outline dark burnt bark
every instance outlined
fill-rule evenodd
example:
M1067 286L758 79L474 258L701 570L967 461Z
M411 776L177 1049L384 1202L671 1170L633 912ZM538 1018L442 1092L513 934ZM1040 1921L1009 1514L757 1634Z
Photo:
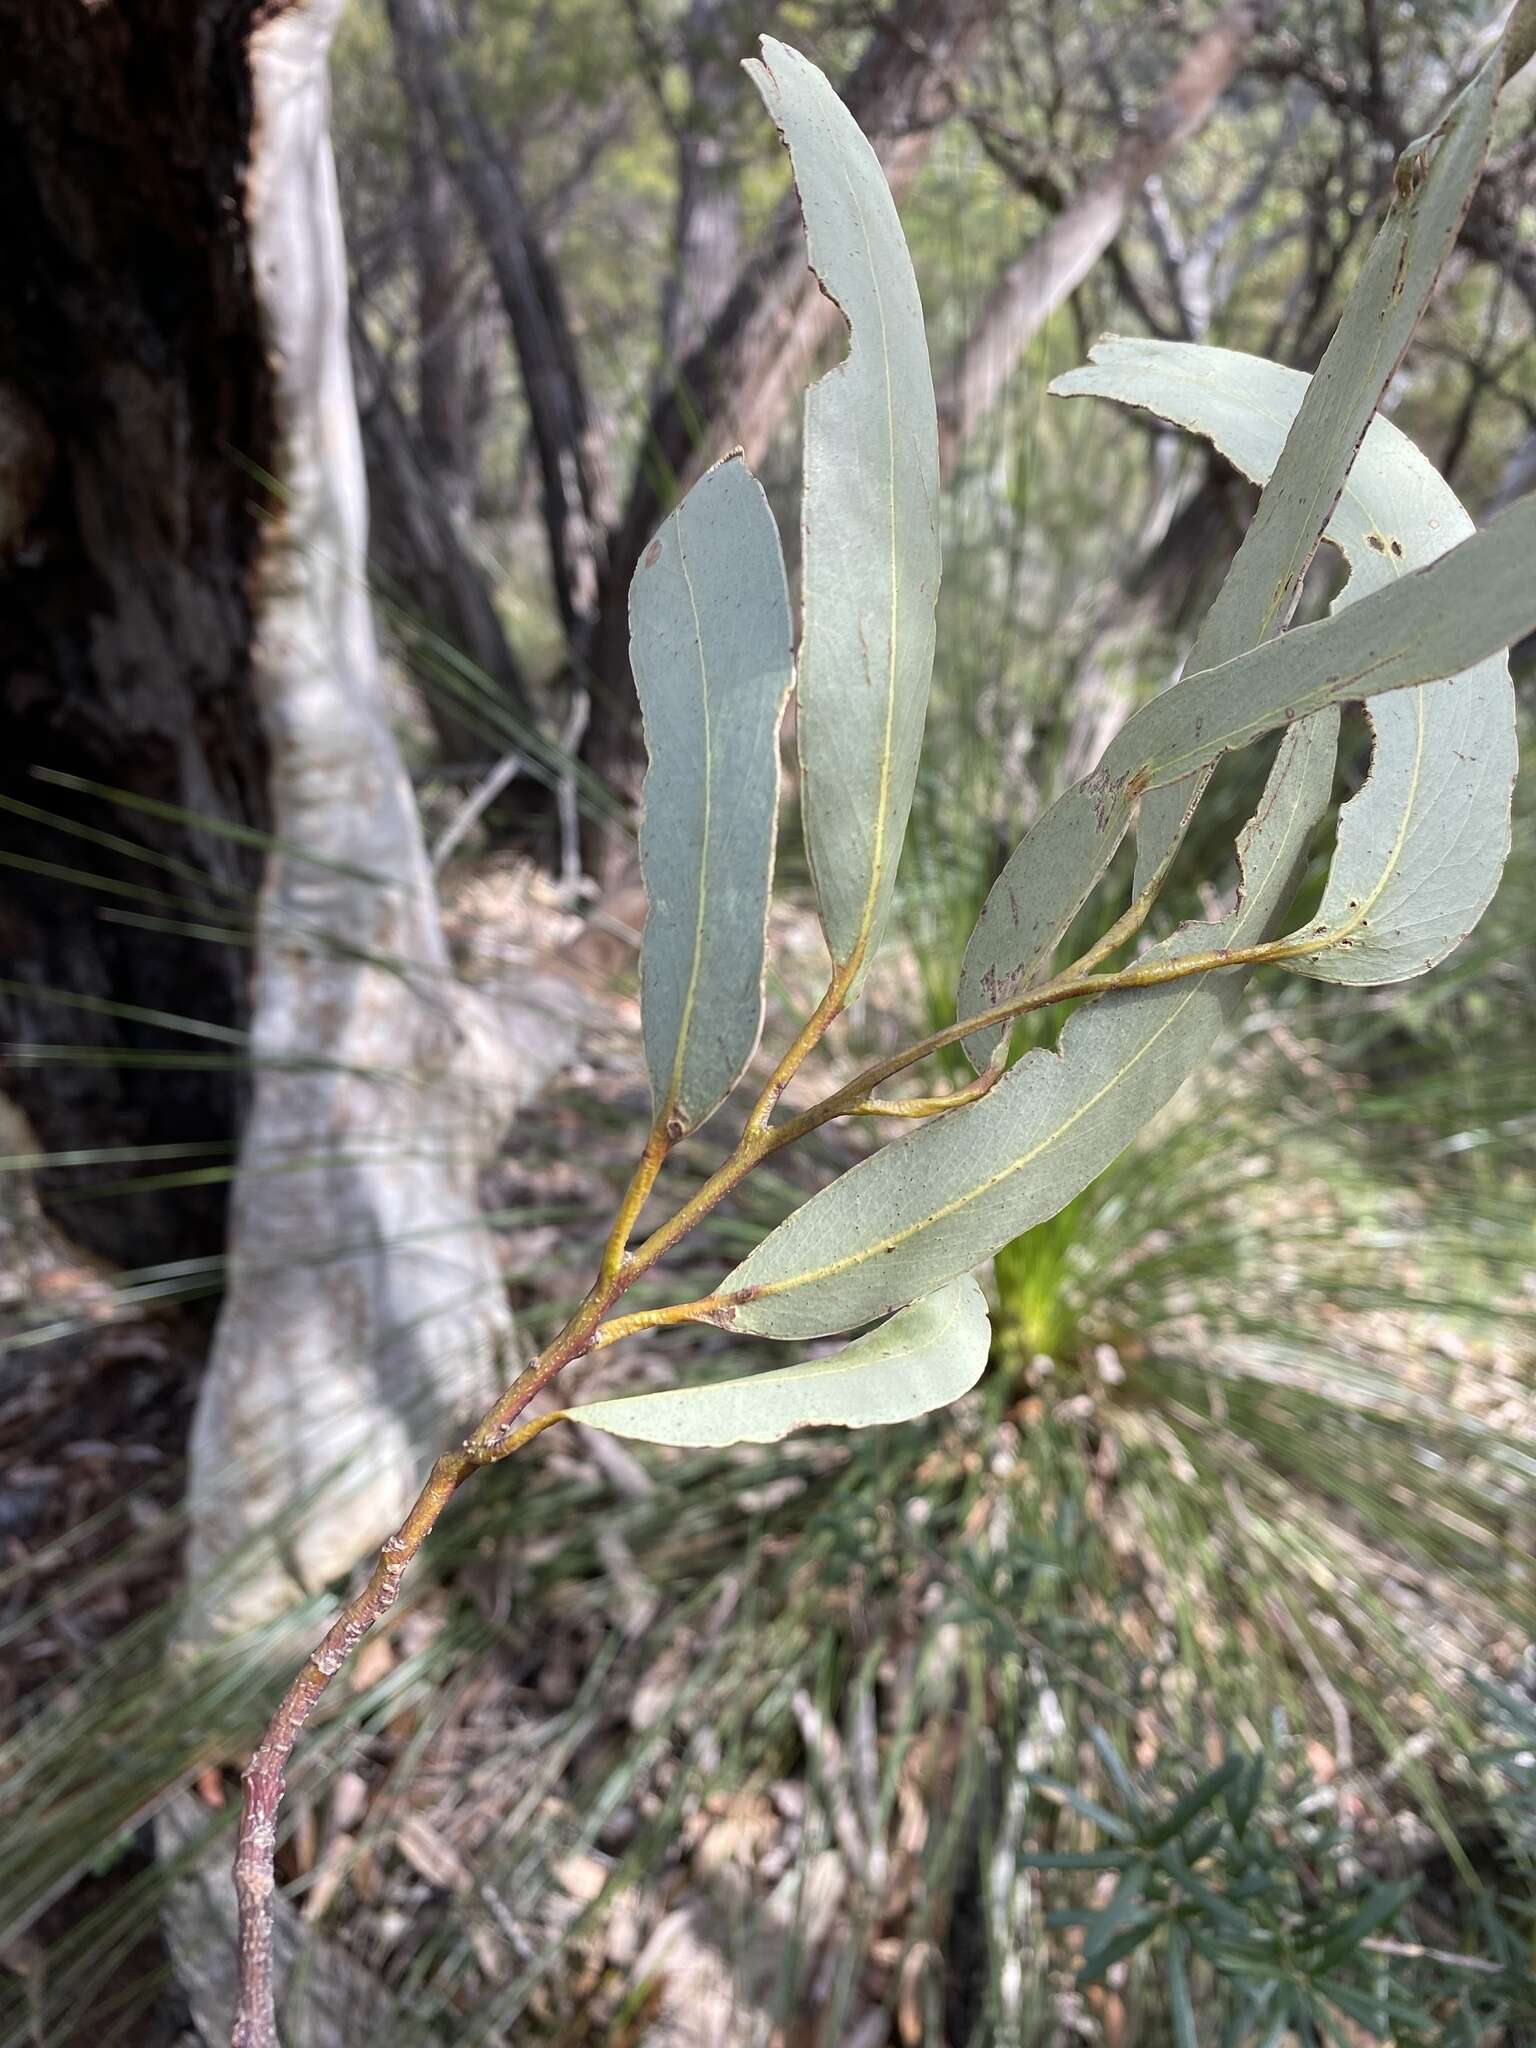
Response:
M48 1147L228 1139L235 1132L242 1082L232 1066L147 1067L116 1063L158 1048L219 1058L218 1044L50 1001L49 988L240 1028L249 1010L244 950L106 922L104 908L144 909L109 884L156 885L192 902L243 911L259 878L259 854L213 833L41 785L28 772L38 764L244 826L265 822L265 759L247 679L250 612L246 576L256 550L258 488L248 471L270 455L270 396L238 199L250 142L250 91L244 52L255 0L137 0L132 9L59 0L0 0L0 241L7 284L0 310L0 500L23 485L0 540L0 787L12 799L79 818L206 870L207 891L11 811L0 828L0 847L26 861L88 870L108 880L76 886L36 868L0 865L0 946L7 961L0 1013L3 1040L80 1047L96 1060L39 1066L8 1059L5 1078ZM214 1193L75 1203L64 1176L50 1176L43 1190L72 1234L128 1264L213 1248L221 1240L223 1201Z

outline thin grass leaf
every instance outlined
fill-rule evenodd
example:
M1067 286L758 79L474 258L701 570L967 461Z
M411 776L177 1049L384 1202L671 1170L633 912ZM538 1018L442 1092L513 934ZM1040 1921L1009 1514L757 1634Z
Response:
M1085 1987L1101 1981L1115 1965L1144 1945L1149 1938L1167 1924L1166 1911L1160 1907L1149 1907L1126 1922L1114 1936L1085 1956L1077 1977L1078 1984Z
M1108 1902L1099 1912L1085 1916L1084 1961L1094 1962L1104 1948L1118 1935L1140 1906L1150 1873L1147 1864L1137 1862L1123 1872Z
M1124 1760L1106 1730L1096 1724L1089 1731L1090 1740L1132 1818L1138 1822L1144 1809L1141 1793Z
M1245 1767L1224 1789L1224 1804L1238 1839L1242 1841L1256 1806L1263 1781L1266 1760L1261 1752L1249 1760Z
M1411 1879L1378 1886L1358 1909L1330 1934L1316 1953L1313 1966L1319 1975L1336 1967L1354 1954L1362 1942L1395 1917L1414 1895L1418 1888L1417 1880Z
M1081 1852L1021 1851L1018 1860L1024 1867L1045 1871L1123 1871L1142 1861L1132 1850L1107 1850Z
M1145 1832L1142 1839L1150 1845L1160 1846L1179 1837L1195 1818L1218 1799L1238 1777L1244 1767L1242 1758L1230 1757L1208 1774L1173 1806L1165 1817ZM1190 1860L1199 1860L1191 1849Z
M1136 1830L1120 1817L1090 1798L1076 1787L1056 1777L1042 1773L1030 1773L1029 1780L1031 1786L1050 1795L1053 1799L1067 1805L1114 1840L1128 1844L1137 1840Z
M1185 1940L1179 1928L1175 1926L1169 1930L1167 1953L1167 1968L1170 2020L1174 2048L1199 2048L1194 2005L1189 1984Z

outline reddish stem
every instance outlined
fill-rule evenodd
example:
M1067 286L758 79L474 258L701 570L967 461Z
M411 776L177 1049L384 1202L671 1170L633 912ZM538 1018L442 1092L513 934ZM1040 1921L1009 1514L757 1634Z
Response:
M587 1348L596 1323L615 1295L593 1291L561 1334L496 1403L461 1448L439 1457L401 1528L385 1543L365 1587L346 1605L285 1694L243 1774L243 1800L234 1872L239 1914L239 2001L231 2048L280 2048L275 2010L274 1914L276 1826L288 1762L300 1732L333 1678L363 1638L395 1605L406 1570L458 1488L480 1466L500 1461L561 1417L555 1412L513 1429L516 1418L565 1365Z

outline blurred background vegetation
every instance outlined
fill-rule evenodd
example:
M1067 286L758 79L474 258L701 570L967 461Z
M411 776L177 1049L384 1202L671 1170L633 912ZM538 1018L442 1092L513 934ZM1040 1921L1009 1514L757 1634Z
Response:
M1367 994L1261 978L1242 1037L1095 1186L996 1259L994 1369L960 1409L878 1437L639 1459L561 1431L471 1489L432 1546L396 1627L369 1647L297 1761L282 1854L298 1968L340 1988L306 2042L958 2044L1535 2041L1536 1177L1536 814L1524 796L1504 887L1479 932L1431 979ZM950 1020L961 950L994 873L1028 822L1179 667L1253 500L1219 458L1142 417L1044 397L1104 328L1202 340L1315 366L1407 144L1430 126L1500 15L1479 0L998 1L349 0L332 56L333 130L351 276L351 334L393 718L437 868L453 976L492 989L553 973L573 1040L482 1180L524 1343L573 1303L644 1129L630 814L643 766L622 643L628 574L682 480L741 438L793 540L800 387L839 339L804 279L782 152L737 66L763 30L797 44L842 83L896 184L922 290L945 423L944 578L930 735L891 940L843 1042L848 1061ZM0 1777L0 2042L190 2042L198 2006L164 1916L203 1850L172 1841L171 1794L228 1835L234 1777L295 1638L180 1656L187 1423L220 1294L247 1046L184 1054L238 1026L268 819L123 773L41 782L38 715L13 696L1 915L20 927L41 874L61 925L179 949L148 1000L117 953L103 982L25 957L4 999L10 1136L0 1145L3 1767ZM1536 478L1536 129L1530 79L1513 89L1488 175L1388 406L1480 518ZM830 1131L711 1222L666 1285L689 1293L863 1141ZM1160 928L1210 909L1264 764L1242 760L1217 779L1158 914ZM816 999L819 957L789 786L769 1038ZM602 1359L603 1390L724 1365L715 1337L667 1337ZM1342 752L1341 800L1368 758L1363 721ZM1086 915L1101 926L1128 877L1119 864ZM1336 567L1320 558L1303 603L1325 606ZM692 1139L678 1172L702 1178L713 1150ZM1531 650L1514 654L1528 737Z

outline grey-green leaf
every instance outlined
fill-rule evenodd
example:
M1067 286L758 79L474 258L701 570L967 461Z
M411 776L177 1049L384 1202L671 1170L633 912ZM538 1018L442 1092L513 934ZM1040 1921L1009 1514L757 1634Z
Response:
M1514 697L1507 659L1501 652L1453 679L1374 700L1368 708L1376 740L1370 778L1341 812L1338 845L1316 929L1330 944L1313 959L1296 962L1301 972L1340 982L1387 982L1422 972L1443 958L1474 926L1493 895L1509 847L1511 794L1517 762ZM1308 383L1304 374L1247 355L1188 344L1107 337L1093 348L1089 365L1056 381L1061 395L1098 395L1143 407L1209 438L1249 477L1263 484L1273 470ZM1346 556L1352 573L1338 606L1395 583L1474 531L1457 497L1412 442L1381 418L1370 425L1325 534Z
M1238 1007L1246 976L1238 969L1102 998L1069 1018L1058 1050L1030 1052L979 1101L921 1126L831 1183L777 1228L722 1284L732 1327L777 1338L802 1338L854 1327L968 1271L1030 1226L1052 1215L1091 1181L1169 1099L1214 1043ZM1238 846L1246 887L1237 911L1219 926L1185 926L1149 958L1245 944L1265 935L1288 904L1331 781L1337 713L1327 712L1288 731L1270 776L1266 800Z
M1030 871L1028 855L1051 834L1075 848L1095 847L1105 863L1123 835L1137 799L1213 764L1224 753L1325 708L1451 677L1513 643L1536 624L1536 499L1526 498L1431 564L1311 625L1295 629L1215 669L1184 677L1134 715L1112 742L1098 768L1059 800L1015 851L990 895L967 951L959 996L959 1016L978 1016L1035 978L1042 958L1018 946L1007 915L1014 902L1024 931L1037 931L1083 899L1083 872L1066 859ZM966 1049L980 1065L1002 1033L991 1025L966 1041Z
M1185 672L1217 666L1257 645L1282 626L1373 412L1405 351L1456 237L1486 158L1504 62L1503 51L1495 49L1456 102L1426 173L1422 160L1432 138L1423 138L1400 162L1392 202L1345 307L1237 557L1197 637ZM1138 898L1154 889L1170 864L1207 778L1200 775L1148 796L1140 808L1134 892Z
M799 53L765 36L762 61L746 65L789 149L806 225L810 266L851 327L848 356L809 389L805 406L803 529L803 615L797 707L802 806L808 854L827 943L853 994L878 943L888 911L913 791L931 677L939 575L937 424L921 303L894 203L874 152L821 73Z
M905 1421L953 1402L975 1385L987 1362L990 1334L986 1303L975 1280L964 1274L830 1357L722 1383L599 1402L570 1411L574 1420L622 1437L675 1446L713 1447L776 1441L795 1429L810 1426L861 1428Z
M1536 500L1536 494L1520 500L1430 564L1312 624L1295 629L1216 669L1184 678L1131 717L1086 783L1107 803L1134 791L1163 787L1268 732L1320 709L1454 676L1492 657L1536 626Z
M1417 159L1409 166L1303 403L1249 531L1185 665L1187 677L1215 667L1257 646L1282 624L1376 405L1412 334L1458 228L1485 159L1503 58L1495 51L1457 103L1427 176ZM1131 820L1128 805L1089 787L1088 798L1071 791L1037 822L1003 870L968 946L957 1006L962 1018L1006 999L1047 971L1055 947L1107 867ZM1204 766L1140 794L1134 896L1142 901L1156 893L1209 777ZM992 1030L966 1041L966 1051L978 1068L994 1053L1003 1034Z
M631 657L649 753L639 854L649 903L641 964L644 1037L656 1121L678 1137L698 1126L730 1092L754 1054L762 1024L766 922L773 867L779 784L778 735L794 668L789 602L778 532L763 492L738 454L707 472L663 525L636 569L630 593Z
M1000 1005L1046 976L1057 946L1106 869L1131 821L1135 801L1124 789L1104 790L1090 777L1068 789L1036 819L1005 864L988 895L966 947L957 994L957 1018L964 1020ZM985 1028L964 1041L964 1050L979 1072L1007 1036L1005 1025Z

